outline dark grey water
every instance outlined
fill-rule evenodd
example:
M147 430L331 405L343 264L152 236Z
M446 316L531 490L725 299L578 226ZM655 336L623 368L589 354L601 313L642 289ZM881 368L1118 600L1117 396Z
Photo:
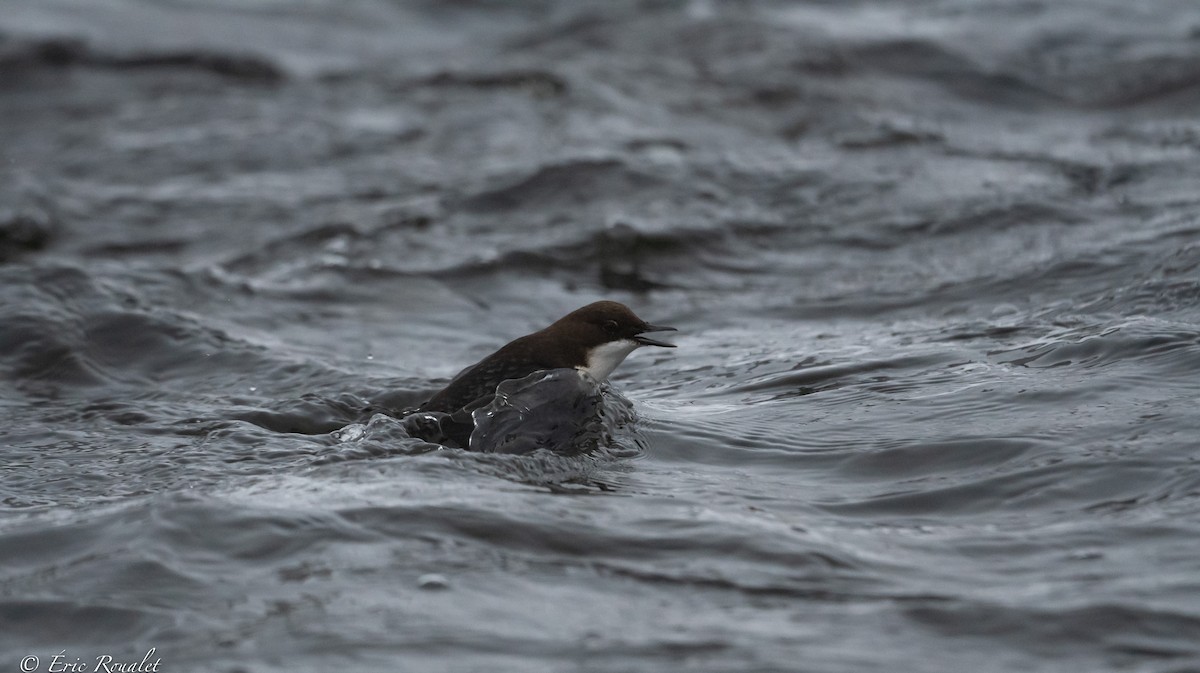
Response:
M0 8L0 588L0 671L36 662L139 661L153 647L162 672L189 671L1071 671L1200 671L1200 6L1191 0L752 2L445 2L36 0ZM497 455L451 450L410 438L402 422L374 411L409 408L494 347L600 297L625 301L646 319L680 327L675 351L637 351L613 377L603 448L579 454Z

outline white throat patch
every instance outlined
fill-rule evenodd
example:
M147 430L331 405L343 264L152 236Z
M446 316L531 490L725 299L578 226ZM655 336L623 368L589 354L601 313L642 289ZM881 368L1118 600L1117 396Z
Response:
M577 368L598 381L603 381L615 370L632 351L643 345L631 339L623 339L618 341L608 342L593 348L588 354L587 365Z

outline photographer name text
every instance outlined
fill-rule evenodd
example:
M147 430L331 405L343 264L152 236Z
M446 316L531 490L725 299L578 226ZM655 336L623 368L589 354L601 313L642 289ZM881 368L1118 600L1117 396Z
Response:
M72 656L63 650L51 657L45 669L45 673L160 673L161 658L155 656L156 648L150 648L140 661L121 661L108 654L103 654L95 657L94 661ZM33 673L41 671L42 659L36 655L28 655L20 661L20 670L24 673Z

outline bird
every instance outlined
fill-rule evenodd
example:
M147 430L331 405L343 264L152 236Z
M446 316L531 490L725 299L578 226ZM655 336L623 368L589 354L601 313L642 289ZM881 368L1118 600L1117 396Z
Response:
M488 356L458 373L447 385L418 407L417 412L439 412L463 416L457 412L468 411L482 406L492 399L499 384L506 380L523 378L537 371L572 367L598 381L604 381L633 350L645 346L672 348L676 345L644 336L648 333L678 330L672 327L649 324L620 302L606 300L592 303L573 311L542 330L515 339Z

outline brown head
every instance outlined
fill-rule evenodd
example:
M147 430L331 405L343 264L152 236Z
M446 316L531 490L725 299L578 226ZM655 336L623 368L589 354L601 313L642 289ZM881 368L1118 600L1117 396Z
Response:
M623 304L612 301L599 301L580 308L560 319L543 332L553 334L556 339L568 339L582 351L584 364L577 367L599 380L604 380L634 349L643 346L675 347L675 345L647 337L645 333L676 330L672 327L653 325L641 319Z

